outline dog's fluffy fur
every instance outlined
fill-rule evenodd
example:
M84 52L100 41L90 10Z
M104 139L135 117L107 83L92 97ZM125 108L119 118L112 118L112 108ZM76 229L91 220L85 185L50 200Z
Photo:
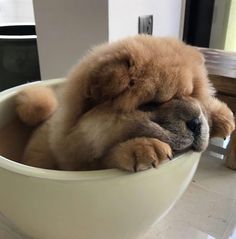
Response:
M58 105L58 103L53 91L49 88L48 88L41 86L32 86L25 90L23 91L18 94L16 103L16 109L17 113L22 121L29 125L33 126L39 124L39 123L44 121L53 114L56 109Z
M166 38L159 38L140 35L109 44L96 47L75 67L69 75L64 87L64 93L61 98L60 106L53 116L37 129L25 152L25 159L28 164L41 167L74 170L92 168L107 150L103 150L105 146L110 144L115 138L119 138L122 132L130 132L135 124L129 124L125 128L111 115L132 115L137 122L142 122L148 114L137 111L138 107L148 102L164 103L174 98L190 97L197 100L204 112L210 126L210 133L212 137L216 136L224 137L230 134L234 128L233 114L225 104L213 97L215 91L208 80L203 57L196 49L177 40ZM145 134L134 135L124 138L125 142L116 141L119 145L112 147L112 157L115 158L114 152L118 152L116 158L130 158L132 150L139 149L141 155L149 149L155 149L156 155L162 155L166 156L171 154L171 149L169 145L145 131ZM96 119L100 114L106 116L96 129ZM90 120L83 120L95 109L100 109ZM114 125L113 119L116 123L112 133L104 138L108 128ZM130 171L133 166L125 167L115 163L116 167L124 168ZM89 144L95 144L97 147L84 147ZM140 170L146 167L135 167ZM147 124L141 124L144 129Z
M172 151L181 151L190 147L197 151L202 151L207 147L209 138L209 129L207 117L198 101L190 97L179 100L174 99L160 105L152 105L151 110L148 104L141 107L131 112L125 113L114 111L109 103L103 103L93 108L81 116L75 131L71 132L70 137L77 142L68 149L79 154L77 157L66 161L62 169L78 170L116 167L131 171L137 171L146 169L152 166L156 167L162 160L172 157ZM33 136L25 151L24 158L24 162L29 165L50 168L61 167L51 153L50 144L48 137L50 127L46 122L35 131ZM192 119L199 119L200 128L198 135L186 126ZM48 158L44 158L46 154ZM42 138L42 131L44 134Z

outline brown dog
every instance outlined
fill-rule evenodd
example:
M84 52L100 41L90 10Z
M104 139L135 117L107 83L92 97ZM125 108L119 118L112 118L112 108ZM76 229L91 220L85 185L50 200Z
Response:
M209 113L215 116L213 118L215 127L211 132L212 136L224 137L230 134L234 127L232 112L227 107L211 97L214 93L214 90L208 79L203 56L198 50L175 39L167 38L159 38L146 35L139 35L134 37L130 37L116 42L99 46L95 48L85 57L80 62L72 71L69 75L67 84L65 86L63 99L61 103L62 110L58 112L56 118L61 122L62 128L60 138L77 123L79 117L94 106L105 101L111 101L114 110L119 110L123 112L129 112L135 109L140 105L147 102L165 102L173 98L188 96L199 99ZM220 110L223 114L218 114ZM223 130L221 125L225 125Z
M172 100L159 106L144 105L139 109L129 113L122 113L114 112L110 104L105 103L95 107L81 116L80 120L76 127L76 130L71 132L70 137L71 142L77 142L72 144L64 150L77 153L76 157L68 158L65 162L61 161L54 157L50 142L50 127L47 122L35 131L25 151L24 158L24 164L46 168L57 168L71 170L83 170L115 167L131 171L137 171L146 169L152 166L156 167L162 160L172 157L172 151L180 151L190 147L197 151L202 151L207 148L209 137L209 128L206 114L204 114L198 101L190 98L179 100Z
M96 48L85 57L74 69L69 76L64 88L64 93L61 98L60 106L50 119L46 122L35 132L34 137L38 140L37 144L37 148L45 149L45 153L36 149L33 154L38 158L43 158L37 162L44 163L46 152L47 158L53 158L51 167L55 167L55 161L59 168L72 170L86 168L89 157L83 155L83 147L79 147L78 144L83 144L83 132L80 127L81 121L91 109L106 105L106 110L110 109L108 116L114 114L127 114L136 112L137 108L148 102L162 103L174 98L180 98L190 96L196 99L200 102L201 108L207 112L210 126L211 128L210 132L211 136L217 136L224 137L230 134L234 128L234 122L232 113L225 104L212 97L214 91L208 80L203 57L197 50L177 40L166 38L160 38L140 35L116 42L100 46ZM164 147L169 149L164 152L170 152L169 146L163 147L164 144L159 144L158 151L162 152ZM100 134L96 135L98 143L103 136L100 129ZM106 132L106 123L105 123L98 126ZM119 125L116 126L114 135L119 134ZM138 141L148 142L153 139L142 139ZM107 144L113 139L107 138ZM146 135L139 135L138 137L144 136L149 137L153 137ZM28 158L35 158L32 154Z

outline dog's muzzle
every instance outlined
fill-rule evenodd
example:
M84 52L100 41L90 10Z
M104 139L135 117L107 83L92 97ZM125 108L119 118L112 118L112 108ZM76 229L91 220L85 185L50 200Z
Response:
M209 127L208 122L206 118L202 113L199 118L195 118L187 122L187 127L193 132L194 140L192 147L194 150L199 151L203 151L207 148L209 141Z

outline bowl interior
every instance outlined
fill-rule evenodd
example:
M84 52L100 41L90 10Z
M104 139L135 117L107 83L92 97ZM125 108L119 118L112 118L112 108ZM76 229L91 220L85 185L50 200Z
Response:
M30 127L25 124L21 122L16 113L15 97L18 92L27 87L31 85L44 84L56 89L61 83L63 79L59 79L55 80L51 80L43 82L37 82L16 87L7 90L0 93L0 116L1 114L0 123L0 155L17 162L21 162L22 155L25 147L32 133L35 128L34 127Z
M1 128L0 129L0 155L4 156L4 157L12 160L17 162L21 162L21 160L23 153L25 147L33 131L33 128L29 127L28 127L24 124L16 117L15 117L9 121L6 125Z

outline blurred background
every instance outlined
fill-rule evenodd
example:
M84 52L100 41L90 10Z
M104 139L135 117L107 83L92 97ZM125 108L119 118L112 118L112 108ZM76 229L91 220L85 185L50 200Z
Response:
M66 0L0 0L0 50L1 54L0 63L0 90L22 83L35 80L55 78L65 76L71 67L92 46L105 41L113 41L131 35L138 34L138 22L140 16L150 15L153 17L152 28L152 34L158 36L170 36L182 39L186 42L195 46L209 48L220 49L228 51L236 51L236 0L125 0L99 0L99 5L97 0ZM12 27L5 31L7 25L17 25L18 27ZM20 56L15 56L17 51ZM12 59L12 53L16 59ZM11 49L7 48L11 44Z

